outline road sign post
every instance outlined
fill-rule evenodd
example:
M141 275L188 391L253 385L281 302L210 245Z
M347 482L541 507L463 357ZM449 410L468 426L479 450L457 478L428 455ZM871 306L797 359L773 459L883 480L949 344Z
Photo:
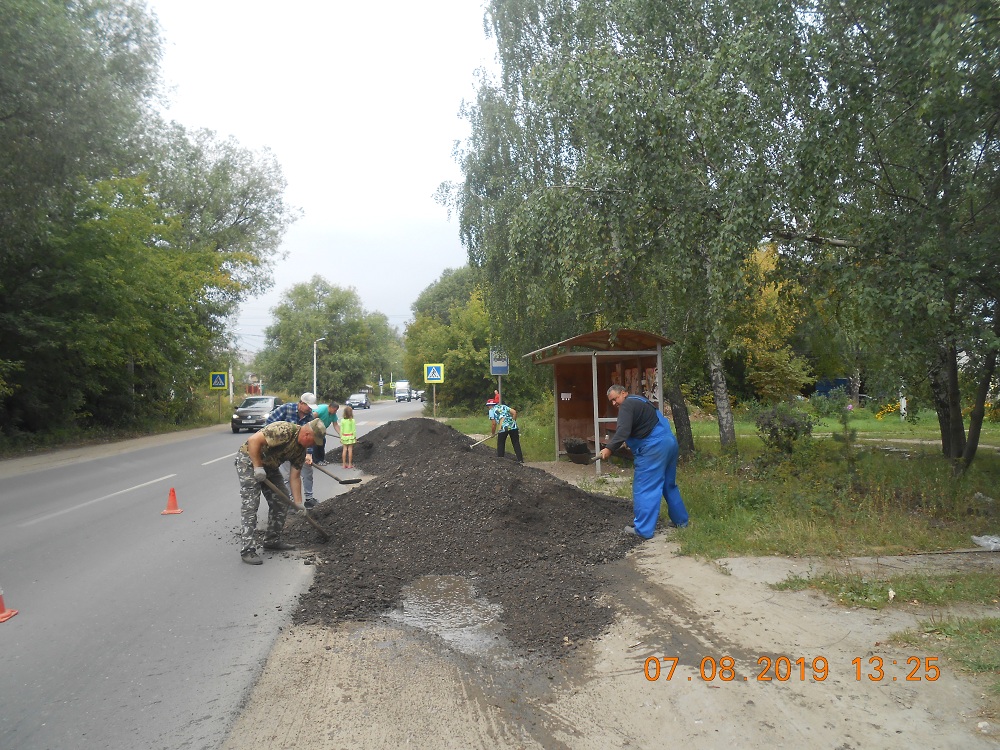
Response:
M509 359L507 353L501 349L490 349L490 372L492 376L497 376L497 392L500 394L502 402L502 375L509 375Z
M443 363L436 363L430 364L424 363L424 383L432 385L432 416L436 419L436 384L444 382L444 368Z
M210 372L210 390L215 390L220 391L219 396L219 421L222 422L222 407L223 393L229 389L229 384L230 380L228 372Z

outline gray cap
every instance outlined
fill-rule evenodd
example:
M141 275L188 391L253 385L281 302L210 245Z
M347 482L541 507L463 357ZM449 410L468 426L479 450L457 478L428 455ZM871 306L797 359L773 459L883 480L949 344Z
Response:
M312 430L314 437L314 445L321 446L325 445L326 426L321 419L317 418L312 420L305 426Z

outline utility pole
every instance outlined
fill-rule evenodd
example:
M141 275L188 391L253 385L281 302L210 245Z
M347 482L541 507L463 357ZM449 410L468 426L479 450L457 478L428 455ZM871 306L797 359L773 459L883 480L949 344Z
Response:
M323 337L313 341L314 345L313 370L313 393L315 397L317 390L317 345L319 341L327 340Z

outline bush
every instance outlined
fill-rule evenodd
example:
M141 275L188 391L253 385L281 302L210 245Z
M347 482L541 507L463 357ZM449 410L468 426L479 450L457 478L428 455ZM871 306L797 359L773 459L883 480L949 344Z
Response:
M848 396L844 388L840 387L831 390L826 394L816 392L810 398L810 406L814 413L821 419L830 417L839 418L849 401Z
M761 412L757 417L755 422L758 433L767 451L774 453L792 454L797 443L803 438L811 436L813 424L812 418L806 413L787 403L780 403Z
M1000 403L992 403L988 402L985 406L986 410L985 417L986 421L991 422L1000 422Z

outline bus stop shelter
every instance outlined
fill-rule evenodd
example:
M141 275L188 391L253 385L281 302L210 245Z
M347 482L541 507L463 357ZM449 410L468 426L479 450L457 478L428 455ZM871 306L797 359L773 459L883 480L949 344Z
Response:
M673 344L671 340L650 332L621 328L613 333L609 330L593 331L538 349L522 356L534 365L552 365L555 402L555 460L565 453L564 442L569 437L587 441L596 453L615 431L617 424L617 410L607 401L605 394L611 385L620 384L631 394L644 396L661 409L663 402L661 374L663 347ZM601 474L600 461L596 461L596 473Z

